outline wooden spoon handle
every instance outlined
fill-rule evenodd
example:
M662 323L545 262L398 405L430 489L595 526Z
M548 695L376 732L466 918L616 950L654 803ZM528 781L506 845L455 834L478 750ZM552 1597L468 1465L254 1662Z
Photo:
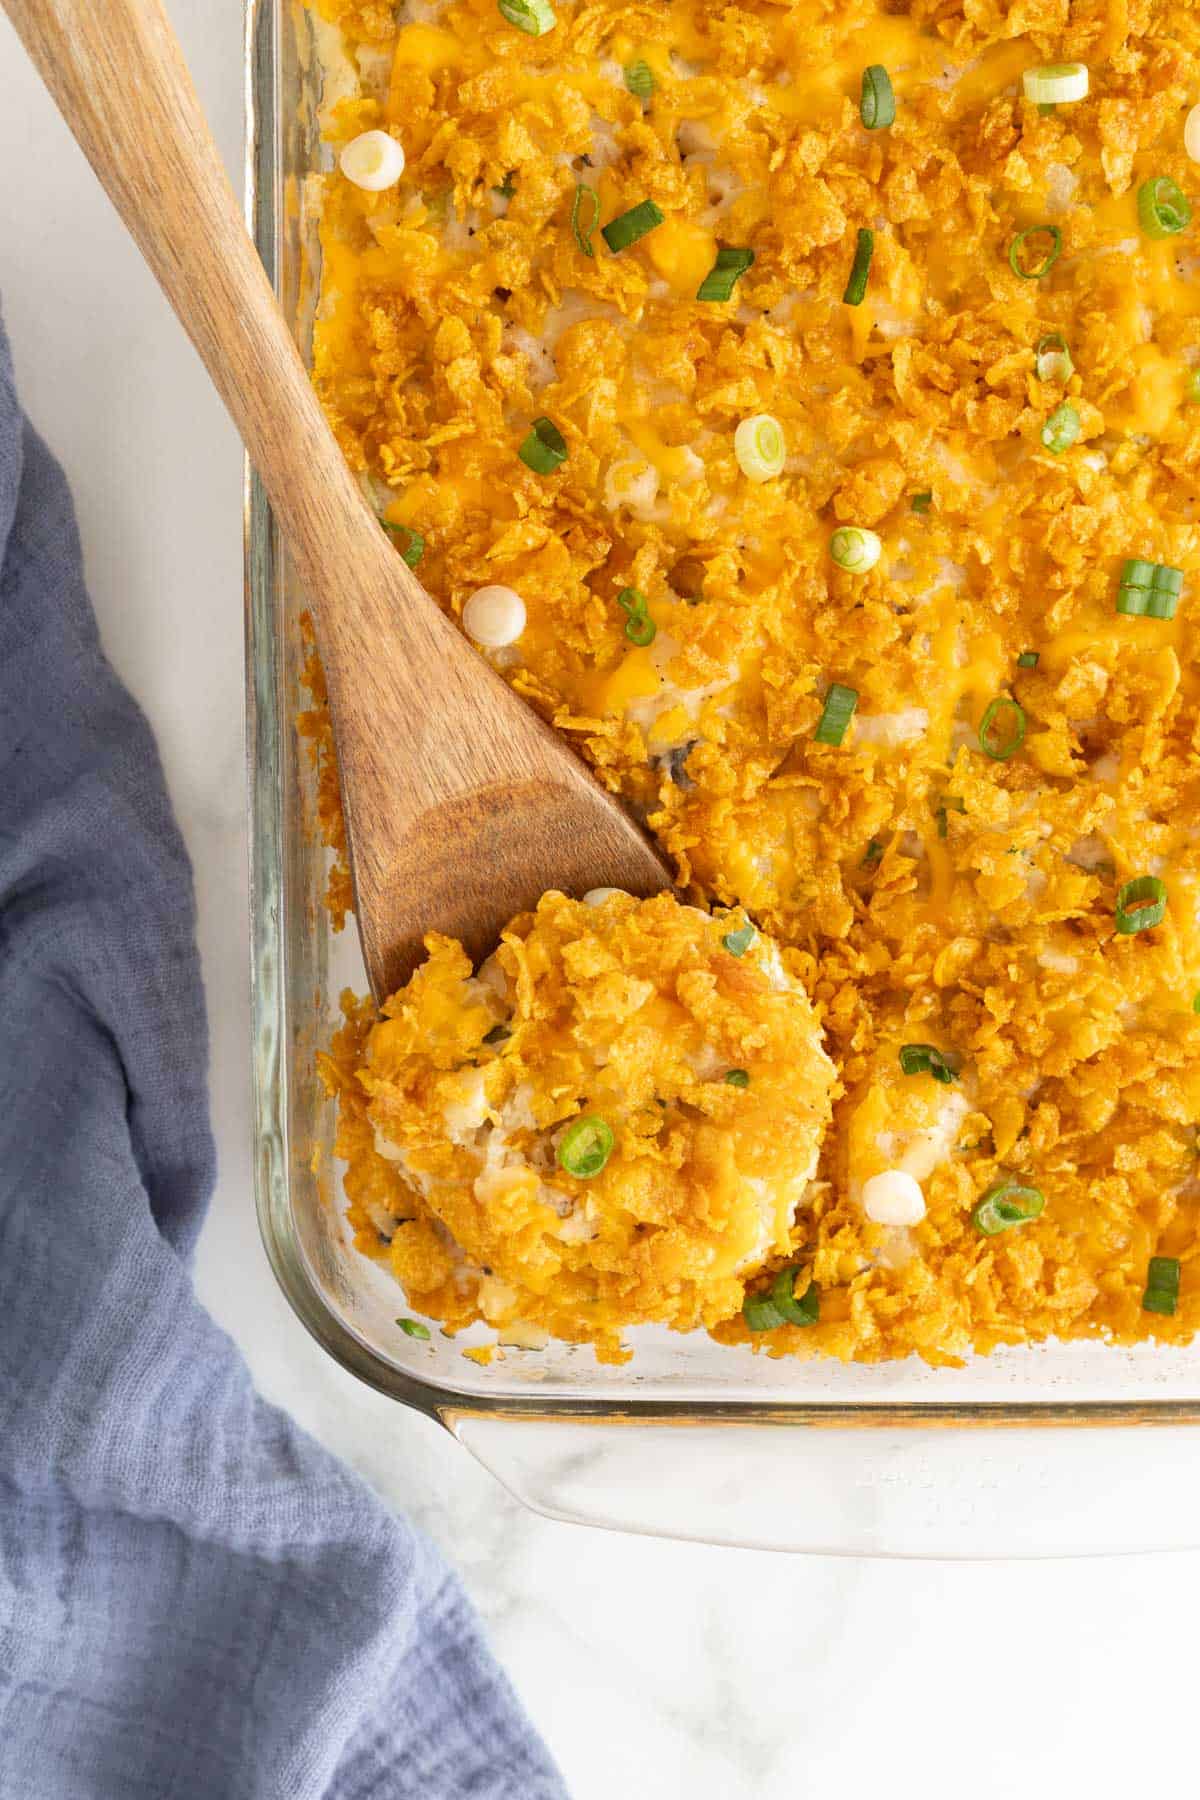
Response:
M473 957L487 954L506 921L553 886L572 892L614 882L640 894L658 891L671 879L655 850L556 736L469 647L387 542L327 425L240 215L160 0L1 0L89 159L196 346L260 473L315 614L333 718L361 936L372 988L380 1000L411 973L430 925L463 939Z
M318 605L322 652L333 689L380 633L404 633L418 663L432 653L442 664L458 637L387 542L332 436L245 226L161 0L1 0L43 79L205 363L259 472L307 592Z

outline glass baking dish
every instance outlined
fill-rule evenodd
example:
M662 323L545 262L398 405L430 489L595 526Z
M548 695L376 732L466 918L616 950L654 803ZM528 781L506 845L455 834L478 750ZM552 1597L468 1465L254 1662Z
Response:
M258 483L248 475L246 491L247 708L250 794L257 1207L272 1269L302 1322L341 1366L382 1392L444 1423L528 1503L554 1516L725 1542L851 1553L954 1555L1051 1554L1200 1544L1200 1513L1171 1469L1200 1463L1200 1352L1046 1345L1006 1351L956 1370L932 1370L917 1362L849 1367L827 1361L777 1361L694 1334L633 1333L634 1360L623 1369L598 1366L588 1348L557 1345L539 1353L508 1350L485 1369L461 1355L481 1334L417 1343L397 1329L404 1298L389 1278L353 1250L344 1231L339 1171L332 1154L334 1115L315 1075L315 1052L333 1030L342 986L366 987L352 931L334 938L322 902L326 860L316 835L314 781L296 734L303 602ZM308 16L296 0L247 0L247 206L258 247L306 355L319 272L315 229L321 173L332 161L317 137L320 72ZM1152 1464L1161 1470L1149 1519L1143 1489ZM1127 1427L1156 1426L1133 1443Z

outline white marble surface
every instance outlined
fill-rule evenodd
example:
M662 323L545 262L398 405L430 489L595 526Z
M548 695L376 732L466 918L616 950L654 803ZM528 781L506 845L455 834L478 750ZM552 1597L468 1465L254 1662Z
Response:
M93 592L110 654L151 715L195 865L213 1041L213 1104L222 1174L198 1260L201 1294L242 1346L262 1387L368 1478L388 1502L417 1514L461 1569L524 1699L558 1755L576 1800L749 1800L765 1793L920 1794L923 1800L1009 1800L1014 1794L1122 1796L1174 1769L1195 1686L1191 1616L1200 1594L1200 1555L1021 1564L894 1563L783 1557L587 1532L528 1515L444 1435L345 1378L308 1340L276 1292L257 1238L250 1191L239 450L197 363L23 61L7 26L1 24L0 281L26 405L68 467L79 506ZM174 13L230 164L240 159L240 0L174 0ZM1158 1509L1152 1472L1139 1498L1153 1520ZM1137 1459L1145 1448L1129 1436L1123 1454Z

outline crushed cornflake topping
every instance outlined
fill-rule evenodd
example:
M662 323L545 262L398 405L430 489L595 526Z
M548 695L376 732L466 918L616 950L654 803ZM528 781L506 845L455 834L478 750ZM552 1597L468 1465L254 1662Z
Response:
M401 9L368 0L320 0L362 73L358 92L331 104L324 120L333 150L364 129L401 127L409 164L397 187L376 196L327 177L314 381L351 466L426 543L420 578L455 617L480 585L512 585L529 612L519 645L489 654L516 690L560 728L658 837L693 896L752 918L815 1002L843 1088L793 1244L822 1292L819 1323L761 1334L766 1350L870 1360L916 1353L935 1363L1046 1336L1188 1339L1200 1323L1195 1257L1200 1063L1200 649L1197 627L1200 316L1196 224L1157 242L1139 229L1137 189L1160 176L1195 194L1182 123L1200 88L1198 0L1144 0L1132 7L1035 0L1022 5L742 0L732 7L556 0L557 29L538 39L507 27L490 0ZM376 1152L360 1075L369 1014L355 1009L335 1058L353 1214L366 1248L379 1247L374 1215L402 1220L386 1252L419 1308L458 1325L482 1315L461 1256L482 1257L487 1216L435 1225L409 1174ZM315 660L305 729L318 756L335 919L350 901L327 713ZM582 255L569 221L579 184L596 189L600 226L648 198L665 222L620 254ZM708 1281L689 1264L669 1319L742 1341L739 1273ZM928 1210L903 1241L863 1216L862 1184L911 1158ZM1171 619L1117 614L1119 572L1132 559L1182 570L1183 590ZM765 411L778 419L790 454L773 482L747 483L733 453L738 421ZM1008 1176L1045 1192L1040 1216L991 1238L971 1223L980 1195ZM639 1256L607 1273L603 1354L614 1354L622 1317L657 1315ZM1048 60L1088 65L1088 96L1046 113L1022 96L1023 71ZM1121 885L1150 874L1167 885L1164 922L1129 936L1114 927ZM981 753L978 729L989 704L1010 697L1025 716L1024 740L1002 761ZM903 1043L933 1043L961 1060L950 1117L944 1087L897 1068ZM526 469L516 448L543 414L563 430L571 455L550 477ZM1140 1308L1149 1256L1182 1260L1177 1313L1151 1317ZM846 575L827 554L840 525L878 533L884 551L868 574ZM526 1320L579 1336L578 1291L554 1275ZM868 64L886 67L897 105L888 131L864 131L858 103ZM755 253L727 305L694 297L724 244ZM1062 245L1043 277L1021 280L1008 261L1013 240L1042 226ZM856 719L839 746L813 741L831 681L858 692ZM875 232L870 281L861 306L841 302L859 229ZM615 597L627 588L646 595L655 639L631 644ZM1041 447L1045 420L1067 401L1079 416L1078 440L1054 457ZM1070 372L1037 379L1035 347L1050 335L1069 346ZM622 70L643 60L654 76L648 99L629 93ZM468 981L439 944L429 983ZM719 1087L724 1109L759 1102L758 1068L747 1091ZM524 1004L552 1004L543 974L525 977ZM618 961L612 991L659 975ZM446 1031L461 1037L471 1010L447 1001ZM518 964L528 926L516 926L501 955ZM584 980L560 944L565 996Z
M427 960L377 1021L369 1004L346 997L346 1023L321 1067L340 1104L338 1152L349 1164L347 1187L359 1248L386 1261L421 1311L457 1327L483 1318L510 1344L538 1347L546 1335L593 1343L604 1360L621 1359L620 1331L629 1324L661 1322L681 1331L718 1324L741 1308L747 1280L790 1250L829 1120L835 1078L810 1001L762 937L739 959L721 948L724 923L665 895L642 903L620 893L595 907L551 893L505 932L487 980L477 977L458 943L431 935ZM571 1155L581 1121L601 1121L605 1156ZM751 1072L744 1090L724 1080L731 1066Z

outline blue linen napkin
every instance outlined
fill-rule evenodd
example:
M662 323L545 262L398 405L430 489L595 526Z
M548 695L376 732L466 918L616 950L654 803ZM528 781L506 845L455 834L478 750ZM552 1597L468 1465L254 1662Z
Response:
M206 1029L189 869L147 723L104 659L81 574L79 543L65 479L18 409L7 342L0 323L0 1797L4 1800L461 1800L563 1800L566 1791L486 1647L462 1591L430 1546L254 1390L236 1349L196 1303L187 1267L215 1174L206 1098Z

